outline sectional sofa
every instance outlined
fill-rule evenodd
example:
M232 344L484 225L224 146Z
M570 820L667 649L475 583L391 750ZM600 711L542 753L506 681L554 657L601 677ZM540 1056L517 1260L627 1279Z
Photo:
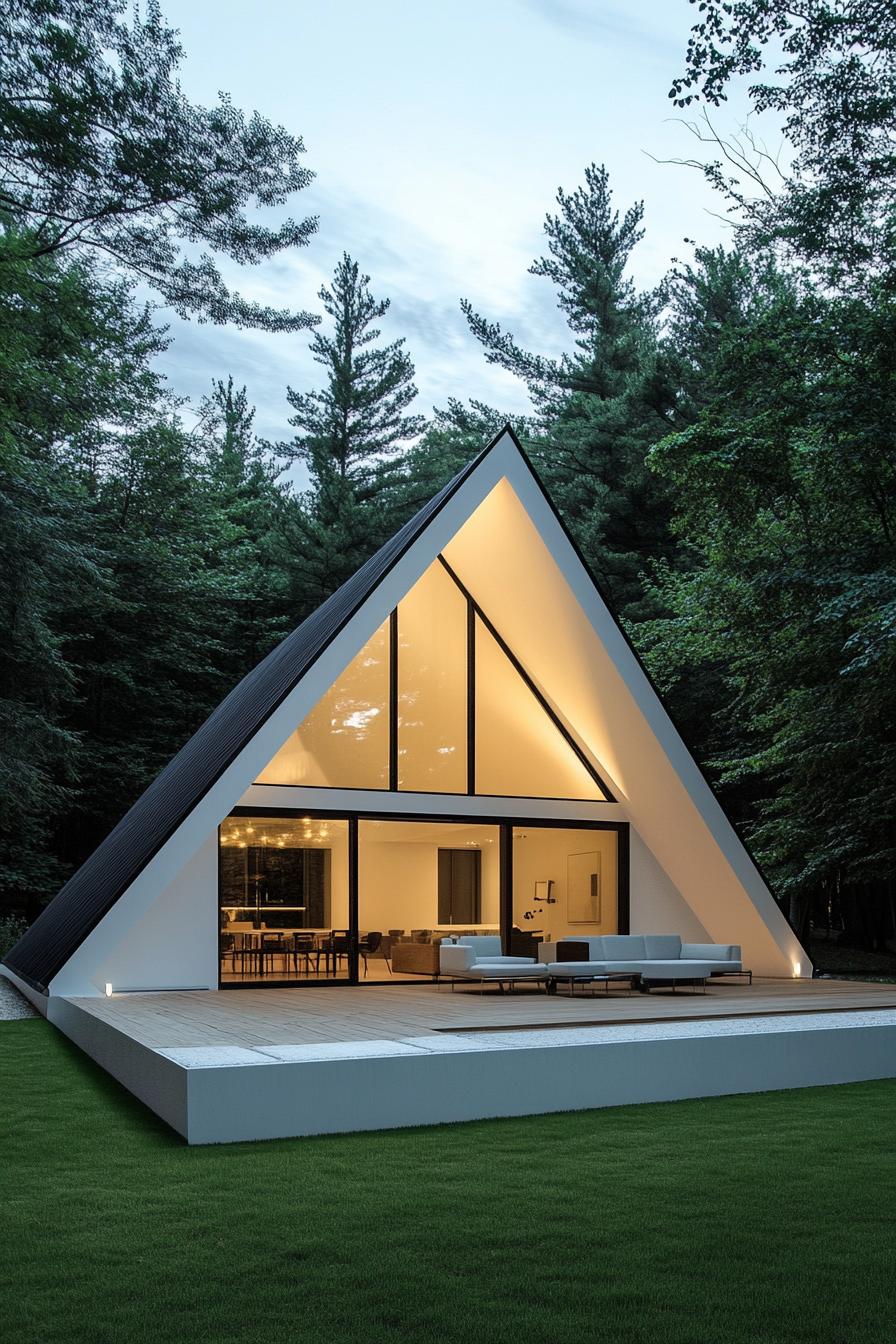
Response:
M740 946L683 943L678 935L613 935L567 938L538 945L538 959L501 955L501 938L490 935L473 935L442 942L438 950L438 972L444 978L505 983L521 980L549 983L549 988L561 981L591 980L611 976L629 977L648 993L651 985L704 982L713 976L733 974L753 975L743 969Z
M641 987L647 991L652 983L671 983L703 981L717 975L744 974L752 980L752 972L744 971L740 946L734 945L683 943L678 935L635 935L627 934L568 938L540 944L537 958L546 967L551 980L585 980L604 976L630 974L639 977Z
M456 942L442 941L439 950L439 974L445 978L503 983L524 980L543 982L549 979L549 969L534 958L502 955L500 935L472 935L458 938Z

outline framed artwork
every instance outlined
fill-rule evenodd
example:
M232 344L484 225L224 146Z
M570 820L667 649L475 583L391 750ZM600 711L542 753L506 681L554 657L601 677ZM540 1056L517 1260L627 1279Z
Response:
M596 851L568 855L567 888L567 921L572 924L601 924L601 854Z

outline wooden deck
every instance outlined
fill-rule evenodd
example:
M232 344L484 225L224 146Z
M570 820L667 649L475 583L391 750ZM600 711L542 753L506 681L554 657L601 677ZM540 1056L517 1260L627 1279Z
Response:
M428 984L315 987L131 994L71 999L74 1004L149 1048L220 1046L306 1045L367 1040L398 1040L444 1032L521 1030L551 1027L598 1026L803 1013L844 1012L896 1008L896 985L826 980L754 980L753 985L711 982L705 994L656 990L647 995L618 991L606 996L602 988L554 997L523 986L508 994Z

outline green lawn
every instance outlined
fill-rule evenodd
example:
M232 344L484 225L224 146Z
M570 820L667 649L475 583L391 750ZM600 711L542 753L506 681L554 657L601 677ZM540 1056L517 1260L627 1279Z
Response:
M5 1339L30 1344L133 1344L315 1341L325 1344L399 1340L468 1344L585 1344L604 1339L649 1344L886 1343L896 1338L894 1251L896 1081L364 1135L190 1149L42 1020L0 1024L5 1185L0 1318Z

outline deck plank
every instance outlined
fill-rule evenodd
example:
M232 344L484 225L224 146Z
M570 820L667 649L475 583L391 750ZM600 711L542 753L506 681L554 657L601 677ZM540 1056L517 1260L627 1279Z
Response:
M550 996L529 987L504 995L423 984L300 987L272 989L115 994L110 997L74 998L70 1001L150 1048L185 1046L311 1044L365 1040L400 1039L439 1032L581 1025L593 1026L786 1013L896 1009L896 985L828 980L819 981L755 979L752 986L729 983L709 985L706 993L653 991L648 996L623 992Z

